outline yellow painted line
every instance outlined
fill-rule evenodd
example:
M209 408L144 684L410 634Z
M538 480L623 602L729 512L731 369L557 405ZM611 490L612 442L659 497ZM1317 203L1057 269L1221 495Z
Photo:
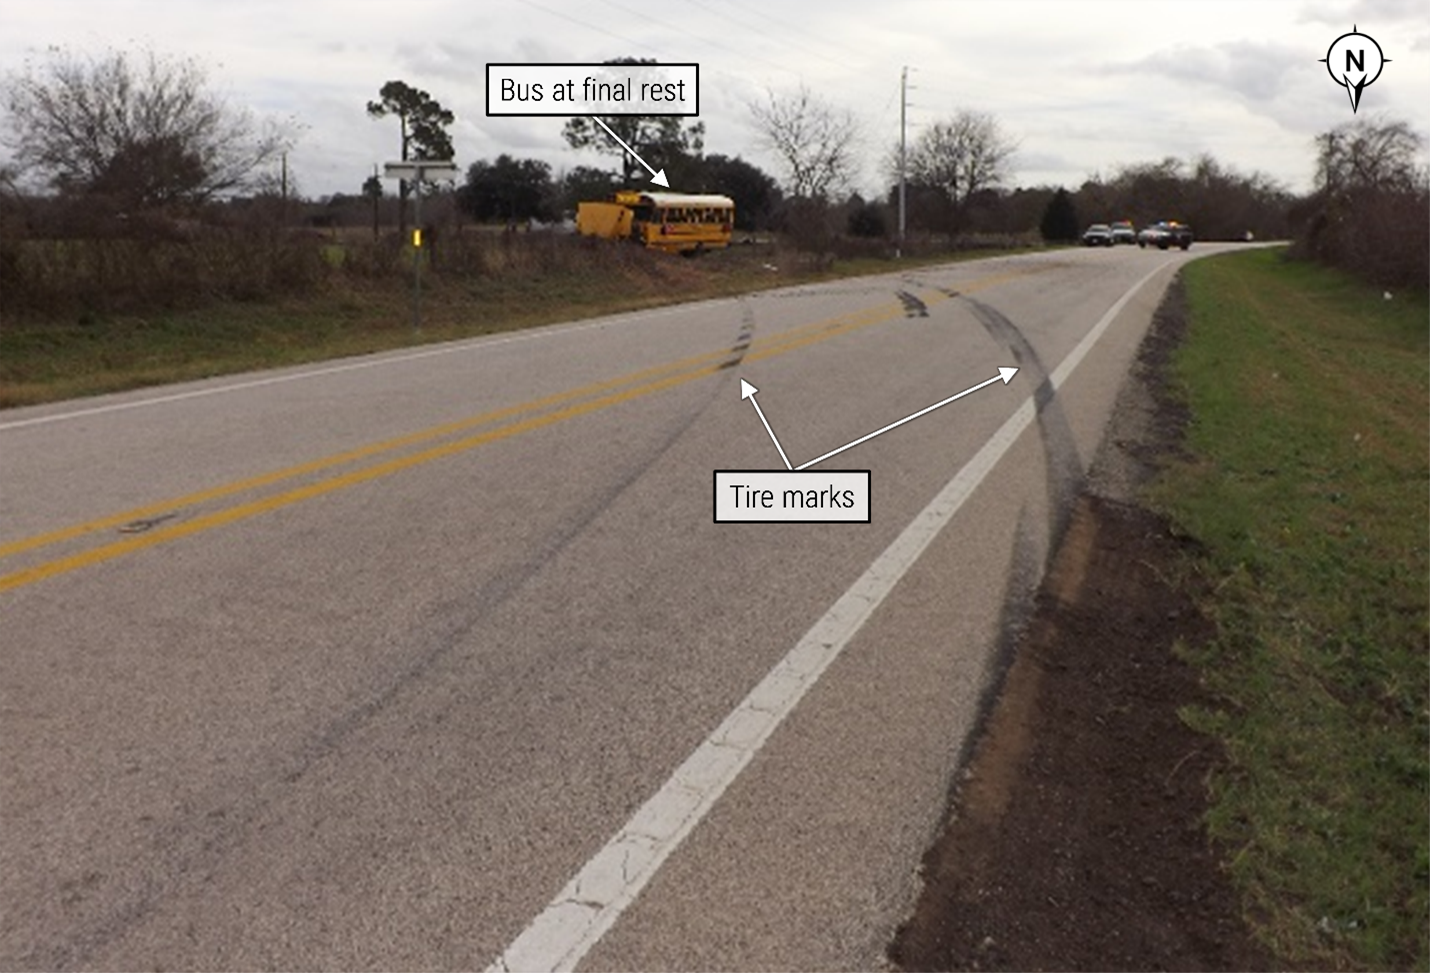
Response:
M166 512L380 453L626 384L648 377L704 362L715 362L503 427L300 487L268 498L250 502L0 576L0 593L140 550L274 510L517 435L718 373L731 352L728 348L637 371L629 375L462 420L158 504L153 504L0 547L0 557L162 512ZM903 313L902 305L886 304L800 326L769 338L765 347L751 349L742 360L746 362L762 360L898 317ZM1016 272L983 279L961 289L960 293L1027 274ZM948 299L948 294L930 298L936 303Z
M300 487L275 496L243 504L66 557L0 577L0 592L12 589L152 546L248 518L462 452L649 394L718 372L719 365L710 365L694 371L680 374L595 399L503 427Z
M178 497L146 505L42 534L0 545L0 559L128 523L271 485L279 482L421 443L483 425L602 392L664 373L727 357L731 350L722 349L655 366L622 376L386 440L326 457ZM808 323L753 343L752 347L767 343L779 345L809 331L838 326L845 316Z
M275 496L243 504L32 567L0 576L0 593L130 553L264 513L507 438L715 374L723 370L723 363L715 363L584 402L553 412L291 490ZM747 355L745 360L757 360L786 352L889 319L903 309L896 305L887 305L855 315L846 315L847 323Z

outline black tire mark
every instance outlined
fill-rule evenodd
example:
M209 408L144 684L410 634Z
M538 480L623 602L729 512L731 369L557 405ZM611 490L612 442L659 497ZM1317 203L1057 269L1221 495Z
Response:
M756 328L754 312L749 302L745 296L741 296L739 300L741 311L741 327L734 342L728 351L730 356L720 364L719 368L723 370L735 367L743 360L752 342Z
M1033 396L1039 434L1045 457L1045 480L1049 510L1049 546L1044 559L1046 568L1070 519L1073 501L1081 489L1085 476L1083 465L1069 421L1052 385L1049 372L1037 352L1015 324L997 309L964 295L962 299L994 340L1008 347L1020 369L1026 369L1037 382Z
M926 319L929 315L928 308L925 302L910 291L898 289L895 293L904 309L905 318L922 317Z
M150 853L111 864L110 875L124 887L110 886L108 902L96 891L87 902L76 902L68 921L46 942L37 934L33 945L17 962L25 968L58 969L92 965L94 957L184 892L186 882L193 876L213 873L230 854L262 837L258 830L266 812L325 761L338 758L346 744L366 726L413 691L443 663L467 645L473 631L545 569L676 445L696 422L728 392L728 383L716 382L705 399L673 423L658 444L630 462L618 478L586 500L527 548L527 555L495 573L478 588L426 608L425 617L437 620L404 668L350 694L350 706L288 749L274 754L240 779L214 780L207 797L195 796L166 820L150 823ZM743 359L757 329L753 310L742 297L741 326L720 368L734 367ZM552 664L551 658L529 660L529 676Z

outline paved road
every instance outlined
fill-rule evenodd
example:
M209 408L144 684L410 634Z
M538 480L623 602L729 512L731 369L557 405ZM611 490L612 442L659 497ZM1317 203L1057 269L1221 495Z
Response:
M469 968L577 964L584 968L872 968L916 891L916 863L931 837L1000 646L1041 573L1052 533L1087 462L1153 307L1185 255L1125 248L998 259L751 295L341 363L0 413L0 817L0 968ZM871 524L713 524L711 471L784 468L739 382L747 378L794 465L997 374L1000 365L1020 368L1010 384L997 383L815 467L871 470Z

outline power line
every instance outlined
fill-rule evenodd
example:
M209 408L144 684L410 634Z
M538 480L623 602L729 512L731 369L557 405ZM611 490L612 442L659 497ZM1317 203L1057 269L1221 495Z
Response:
M748 13L756 16L780 27L787 31L799 36L810 37L833 49L837 49L847 55L853 55L857 53L853 49L818 38L810 32L807 25L800 26L791 24L774 17L763 11L751 8L734 0L724 0L727 4L738 7ZM841 66L847 68L848 61L834 61Z
M626 15L639 18L639 22L667 30L685 40L694 39L739 58L765 65L787 75L792 75L804 84L804 76L798 69L787 64L779 64L745 50L740 50L718 42L708 37L654 18L614 0L601 0L608 6ZM670 52L565 13L533 0L521 0L525 5L583 28L615 39L627 45L659 55L668 56ZM872 107L852 111L855 115L863 117L865 129L882 130L890 117L893 99L899 95L901 89L893 87L881 108L876 113ZM729 79L742 86L754 83L749 76L703 65L704 71ZM841 76L823 81L815 88L854 88L859 79L850 78L846 72ZM748 30L756 30L753 26L729 17L697 0L691 0L693 5ZM803 48L811 55L847 68L847 63L835 61L819 52ZM749 11L774 24L785 26L783 22L756 11ZM870 93L865 85L858 83L857 90L865 97ZM800 47L784 39L792 47ZM762 32L761 36L768 37L768 32ZM869 124L871 114L874 124Z
M803 73L787 63L779 63L741 49L722 43L702 34L693 34L690 30L647 15L638 10L614 0L601 0L607 5L629 16L639 18L640 22L663 28L684 39L693 39L738 58L762 65L803 81ZM648 44L642 43L529 0L521 0L526 4L581 26L636 45L653 52L667 54ZM750 83L751 78L702 64L702 69L740 83ZM820 87L854 87L855 83L847 74L824 82ZM847 63L831 59L815 51L810 52L815 55L847 69ZM719 14L699 4L705 10Z
M669 57L669 48L663 49L577 18L532 0L519 0L524 4L545 13L562 19L581 27L616 39L631 47L637 47L654 54ZM652 23L683 36L688 36L689 32L655 20L621 5L606 0L609 5L625 13L640 17L642 21ZM701 65L705 71L739 82L746 82L748 78L719 69ZM779 70L797 74L789 67L766 62ZM748 57L746 53L727 47L723 49L740 57Z
M668 49L662 49L585 21L531 0L519 0L524 4L545 13L562 19L588 30L594 31L620 41L630 47L640 48L657 55L669 55ZM708 68L704 70L738 81L747 80L717 68ZM610 4L629 13L633 12L614 4ZM670 29L668 25L661 25ZM648 20L642 16L642 20Z
M699 0L687 0L687 2L703 9L712 14L735 24L744 30L753 32L765 39L784 44L831 63L843 69L847 69L847 62L839 60L801 44L795 42L789 38L781 35L771 35L756 26L739 20L730 16L726 13Z
M725 51L736 56L758 61L780 71L795 73L788 66L779 64L729 46L702 35L695 35L694 39L709 46ZM649 16L611 0L601 0L606 4L624 13L640 18L645 22L668 30L682 37L692 37L690 30L680 28Z
M520 2L546 13L563 19L589 30L595 31L636 47L640 47L657 54L663 53L651 46L616 33L599 26L587 23L560 11L555 10L530 0L520 0Z

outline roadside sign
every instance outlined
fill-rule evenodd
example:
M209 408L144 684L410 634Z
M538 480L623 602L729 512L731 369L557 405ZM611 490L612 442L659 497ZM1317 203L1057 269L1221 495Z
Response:
M421 160L423 161L391 162L384 164L384 175L390 179L398 179L410 181L423 180L427 181L454 178L458 172L458 166L451 160Z
M425 181L454 179L459 171L454 161L450 160L418 160L384 163L384 175L390 179L398 179L419 184ZM415 194L415 221L418 225L413 229L412 236L414 280L413 319L414 331L421 331L421 273L422 255L421 206L423 194L419 189Z

